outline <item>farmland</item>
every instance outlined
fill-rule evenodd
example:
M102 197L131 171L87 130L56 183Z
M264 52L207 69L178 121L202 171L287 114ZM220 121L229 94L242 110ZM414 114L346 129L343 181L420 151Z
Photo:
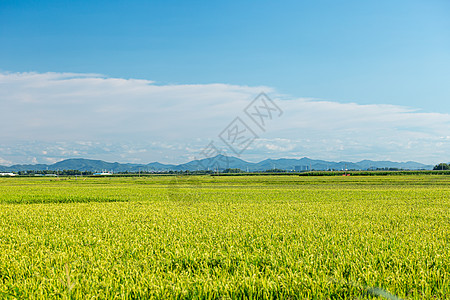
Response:
M450 176L426 175L405 176L347 177L249 176L167 176L90 178L0 178L0 298L121 299L143 298L212 299L242 298L339 299L371 298L379 290L394 294L403 299L450 299Z

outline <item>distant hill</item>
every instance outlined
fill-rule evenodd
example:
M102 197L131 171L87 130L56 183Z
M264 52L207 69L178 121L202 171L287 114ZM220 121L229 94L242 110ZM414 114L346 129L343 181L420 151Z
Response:
M103 170L115 172L119 172L158 171L175 171L188 170L192 171L197 170L236 168L245 171L263 171L271 169L294 170L298 171L315 170L341 170L345 169L354 170L367 170L381 168L392 168L408 170L431 170L433 166L410 161L406 162L378 161L365 160L358 162L333 162L306 158L296 159L267 159L257 163L251 163L235 157L230 157L219 155L212 158L207 158L200 160L195 160L182 164L164 164L157 162L147 164L113 163L97 160L84 159L80 158L63 160L54 164L46 165L47 164L26 165L0 166L0 172L14 172L32 170L36 171L43 170L69 170L90 171L94 172Z

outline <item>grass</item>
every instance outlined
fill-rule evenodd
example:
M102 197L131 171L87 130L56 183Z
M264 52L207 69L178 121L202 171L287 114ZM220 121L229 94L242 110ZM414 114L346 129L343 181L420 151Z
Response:
M140 178L0 178L0 298L121 299L149 298L202 299L246 298L283 299L345 299L368 298L388 292L404 299L450 299L450 177L428 175L424 176L351 177L247 176L225 177L197 176L187 177L159 176Z

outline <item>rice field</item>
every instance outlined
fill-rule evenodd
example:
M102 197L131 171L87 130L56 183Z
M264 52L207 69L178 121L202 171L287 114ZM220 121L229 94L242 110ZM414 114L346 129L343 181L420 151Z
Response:
M167 176L90 178L0 178L0 298L19 299L273 299L450 299L450 176L416 175L410 176L341 177L259 176L193 176L185 177Z

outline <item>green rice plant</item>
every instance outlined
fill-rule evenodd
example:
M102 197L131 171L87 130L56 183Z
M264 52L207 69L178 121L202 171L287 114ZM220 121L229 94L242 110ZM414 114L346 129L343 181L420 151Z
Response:
M0 178L0 298L29 299L136 299L194 299L358 299L378 297L389 299L450 299L450 195L449 180L444 176L421 176L355 177L243 176L211 177L174 177L60 179L36 178Z

